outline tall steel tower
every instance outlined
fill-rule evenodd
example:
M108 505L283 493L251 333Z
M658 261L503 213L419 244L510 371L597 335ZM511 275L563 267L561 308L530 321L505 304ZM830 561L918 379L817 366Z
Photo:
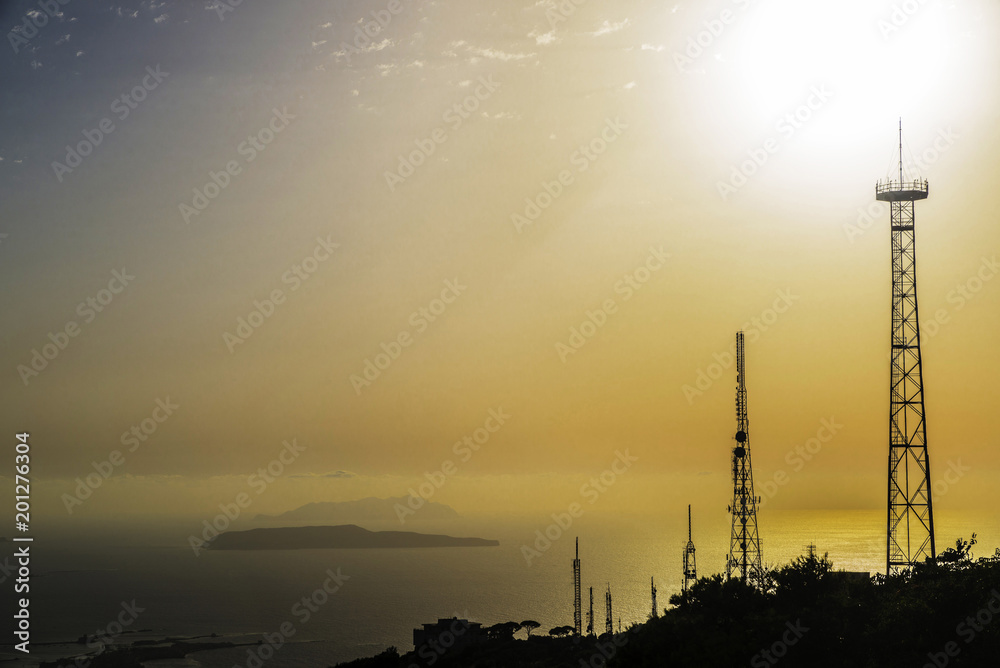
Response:
M928 198L929 186L927 180L904 181L902 131L900 122L898 180L878 181L876 187L876 199L891 203L892 295L887 529L887 574L896 573L936 555L934 536L930 474L925 427L924 404L916 287L914 202Z
M576 555L573 561L574 599L574 632L576 637L580 637L582 628L581 589L581 563L579 557L579 540L577 536L576 541Z
M749 577L752 582L759 582L762 575L761 558L756 509L760 500L754 493L748 424L747 395L745 373L744 335L740 330L736 335L737 369L737 388L736 399L737 431L735 435L736 445L732 451L732 468L734 488L733 500L729 509L732 514L732 523L730 547L727 565L727 578L731 578L735 571L745 583Z
M609 583L608 585L605 598L606 606L606 633L611 634L613 633L612 597Z
M682 591L687 592L692 584L697 580L695 556L695 546L692 540L691 511L691 507L689 504L688 511L689 539L684 551L683 560L683 582Z
M594 620L593 597L593 587L589 587L589 611L587 617L587 627L586 631L588 636L594 635Z

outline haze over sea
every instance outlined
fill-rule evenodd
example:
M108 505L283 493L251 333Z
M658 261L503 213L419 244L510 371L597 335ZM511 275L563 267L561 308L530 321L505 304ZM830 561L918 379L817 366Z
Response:
M121 544L112 538L63 544L35 543L39 576L33 582L35 643L67 642L105 628L133 598L142 611L124 641L216 633L233 642L253 642L291 621L297 633L265 664L274 668L325 665L376 653L394 644L401 652L412 650L412 628L441 617L460 616L488 625L504 621L538 620L543 633L554 626L573 623L571 563L575 535L580 537L585 609L588 586L595 589L595 627L604 630L603 592L610 583L614 604L615 627L647 620L650 610L649 577L655 576L661 610L679 589L682 549L687 540L685 517L663 527L639 520L606 521L586 515L528 565L521 545L534 542L540 523L466 519L446 526L406 525L403 529L497 538L502 545L492 548L204 552L197 559L183 541L157 545ZM879 572L884 560L884 511L762 511L760 521L765 563L783 565L814 543L820 553L828 552L838 570ZM977 557L991 554L1000 543L1000 519L991 513L937 512L938 551L951 545L956 537L978 533ZM699 576L722 571L728 543L728 515L694 508L694 532ZM295 603L323 585L328 568L350 578L307 622L291 611ZM247 647L199 653L185 662L154 662L148 665L224 668L247 664ZM84 645L35 645L32 659L78 654Z

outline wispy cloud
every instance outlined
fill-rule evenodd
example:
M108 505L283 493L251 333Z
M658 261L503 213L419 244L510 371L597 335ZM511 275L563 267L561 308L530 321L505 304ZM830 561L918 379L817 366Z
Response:
M331 53L338 61L349 58L353 55L362 54L366 54L380 51L393 46L397 43L390 39L386 38L379 42L370 44L361 48L352 47L349 49L345 46L338 50ZM313 43L315 48L324 42Z
M534 38L536 42L536 45L542 45L542 46L556 43L560 41L556 36L556 31L553 29L546 33L541 33L534 31L528 34L528 37Z
M596 31L590 34L597 37L620 31L629 25L629 19L625 19L624 21L616 23L610 23L609 21L605 20L600 28Z
M509 61L520 61L535 58L537 54L533 53L515 53L507 52L491 47L480 47L474 46L463 40L456 40L449 43L450 48L444 51L443 55L450 57L460 57L459 50L471 55L470 62L475 62L480 58L487 58L492 60Z
M486 112L482 112L482 116L485 118L495 120L520 120L524 117L520 114L508 111L500 112L492 114Z

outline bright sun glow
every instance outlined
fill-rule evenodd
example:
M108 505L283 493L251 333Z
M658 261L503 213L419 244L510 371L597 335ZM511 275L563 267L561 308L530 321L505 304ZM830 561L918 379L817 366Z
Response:
M823 113L836 116L834 125L843 133L863 133L874 124L881 126L885 120L920 109L921 116L932 115L935 102L933 82L946 75L952 47L957 36L949 29L951 10L937 5L913 3L916 8L912 14L893 13L892 5L856 0L844 0L835 4L789 0L773 0L755 7L747 14L734 42L733 58L739 69L744 98L753 109L767 118L779 117L806 101L812 86L822 85L832 92L835 104ZM834 142L843 138L834 135L826 134Z

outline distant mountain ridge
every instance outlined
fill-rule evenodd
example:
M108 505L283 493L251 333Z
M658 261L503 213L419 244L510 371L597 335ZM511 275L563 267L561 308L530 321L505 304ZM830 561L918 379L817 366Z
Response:
M209 550L276 550L311 549L416 548L447 547L483 547L498 546L500 541L471 537L457 537L396 531L373 532L355 525L264 528L222 533L210 543Z
M309 503L281 514L275 515L257 514L254 521L315 522L326 524L359 524L389 521L399 522L396 505L411 511L410 496L385 498L369 497L357 500L336 502L332 501ZM461 517L454 509L446 505L429 501L423 501L419 510L406 515L407 520L416 519L434 521L457 519Z

